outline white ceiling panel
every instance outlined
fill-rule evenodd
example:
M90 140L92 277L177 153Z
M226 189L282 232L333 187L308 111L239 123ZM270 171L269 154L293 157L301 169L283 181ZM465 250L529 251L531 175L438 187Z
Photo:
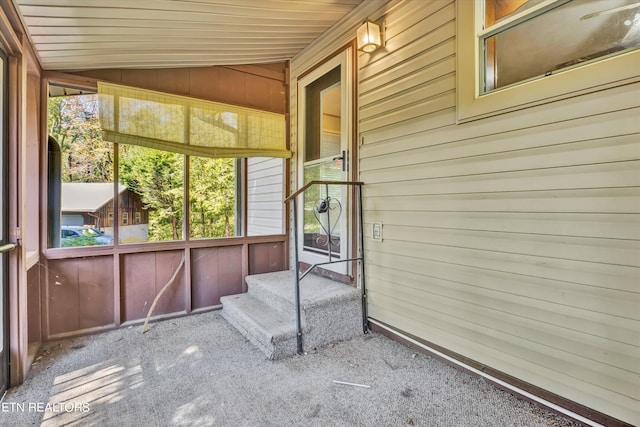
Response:
M290 59L321 34L365 0L91 0L13 0L23 20L42 66L46 70L70 71L103 68L155 68L267 63L278 62Z

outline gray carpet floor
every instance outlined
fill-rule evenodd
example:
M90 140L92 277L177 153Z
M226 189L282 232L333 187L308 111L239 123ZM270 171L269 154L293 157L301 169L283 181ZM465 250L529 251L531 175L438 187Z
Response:
M23 385L9 390L2 403L0 425L13 426L372 426L576 426L572 422L499 390L481 379L473 377L375 333L308 351L307 355L271 362L223 320L217 311L152 324L150 331L143 335L141 325L91 336L46 343L41 350L27 380ZM340 384L333 381L353 383L369 387Z

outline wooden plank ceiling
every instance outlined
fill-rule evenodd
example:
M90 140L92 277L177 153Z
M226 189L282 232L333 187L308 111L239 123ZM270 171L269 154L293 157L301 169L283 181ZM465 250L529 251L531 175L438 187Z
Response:
M364 0L87 0L13 0L24 22L43 69L65 71L110 68L158 68L282 62L291 58Z

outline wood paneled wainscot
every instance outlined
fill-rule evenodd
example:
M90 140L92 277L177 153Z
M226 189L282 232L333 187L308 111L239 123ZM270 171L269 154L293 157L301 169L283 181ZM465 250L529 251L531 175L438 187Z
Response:
M185 260L175 279L158 300L153 312L153 318L158 319L186 315L194 312L220 308L220 296L246 292L244 281L245 275L283 270L287 267L286 236L265 236L261 237L233 239L205 246L205 242L186 243L179 244L173 243L150 246L137 250L127 245L84 256L62 257L64 251L56 251L56 257L44 260L45 280L42 341L69 336L85 334L143 322L155 298L179 267L183 256Z
M192 305L194 309L199 309L219 305L221 296L244 292L242 267L238 260L242 259L242 245L233 246L210 248L199 248L192 251L191 263L192 267ZM250 245L253 247L258 245Z
M155 298L173 275L180 265L183 251L167 251L165 252L156 252L127 254L122 256L122 287L121 300L123 321L137 320L145 318ZM154 311L164 314L186 311L185 302L185 269L181 268L176 277L159 299Z
M114 325L114 303L113 256L97 256L71 259L48 260L47 265L46 312L47 314L46 335L53 336L80 330L90 330L97 327Z

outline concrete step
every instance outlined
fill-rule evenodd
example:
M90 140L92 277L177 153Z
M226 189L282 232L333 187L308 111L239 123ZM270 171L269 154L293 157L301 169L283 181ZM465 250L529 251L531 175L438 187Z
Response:
M288 312L295 309L295 279L293 271L281 271L270 273L247 276L246 281L249 293L256 298L264 302L279 311ZM311 309L321 306L330 305L345 300L360 298L360 292L356 288L316 275L308 274L300 283L301 308L306 309Z
M296 332L295 313L288 315L278 312L262 302L248 294L239 294L220 298L223 306L222 316L253 344L272 360L278 359L296 353Z
M249 293L222 298L223 316L246 337L257 346L272 360L296 354L295 307L295 295L294 274L291 270L250 276L246 278ZM300 282L301 308L301 317L303 328L303 345L305 350L338 341L351 338L362 333L361 302L360 291L354 287L310 274Z

